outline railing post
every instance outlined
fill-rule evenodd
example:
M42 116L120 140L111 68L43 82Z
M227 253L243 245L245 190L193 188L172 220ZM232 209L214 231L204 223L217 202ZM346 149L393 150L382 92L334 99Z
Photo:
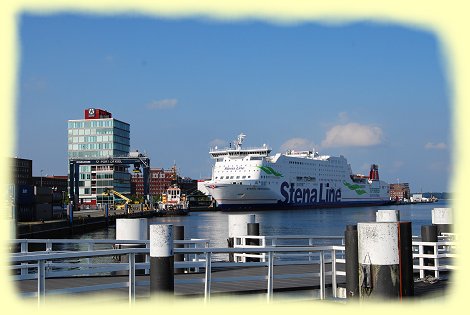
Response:
M267 300L269 303L272 299L273 291L273 269L274 253L273 251L269 251L268 254L268 276L267 295Z
M435 243L434 248L434 267L436 268L434 272L435 276L435 278L439 279L439 268L438 247L438 243Z
M421 243L419 246L418 244L418 254L420 255L419 260L419 267L420 277L421 279L424 278L424 268L423 270L424 264L424 258L420 256L423 255L424 251L424 247Z
M336 251L337 250L333 249L331 254L332 256L332 281L332 285L333 297L336 298L337 296L337 290L336 271Z
M52 251L52 244L51 240L48 239L46 242L45 246L46 245L45 249L47 253L48 252Z
M87 247L88 251L93 251L94 249L94 244L91 240L89 243L88 241L88 245ZM89 257L87 257L87 263L90 264L91 264L91 258Z
M128 257L129 263L129 301L130 305L136 304L135 303L135 288L136 282L135 273L136 275L135 268L135 253L129 253L129 259Z
M38 281L37 295L38 297L38 305L41 306L45 301L45 279L46 281L45 272L45 261L43 260L39 260L38 263L38 275L37 273Z
M150 256L146 254L145 257L145 258L144 262L149 265L150 265ZM150 269L151 268L147 267L144 272L147 275L149 275L150 271ZM147 243L146 244L146 249L150 249L150 242L149 242Z
M211 254L210 252L206 252L205 259L206 259L205 266L205 281L204 298L204 302L206 303L210 300L211 288Z
M27 275L29 271L28 266L27 268L28 263L21 263L21 275ZM28 243L26 239L25 241L21 241L21 253L27 253L28 251Z
M311 261L312 261L312 252L308 252L308 260ZM309 238L309 246L313 246L313 238Z
M320 251L320 267L320 298L321 300L325 299L325 275L324 256L324 250Z

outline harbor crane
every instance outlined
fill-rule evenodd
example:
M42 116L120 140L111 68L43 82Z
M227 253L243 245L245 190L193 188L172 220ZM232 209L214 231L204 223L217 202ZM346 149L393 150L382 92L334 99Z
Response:
M113 194L118 197L124 200L126 202L122 205L118 205L116 208L116 209L124 207L125 204L127 204L131 203L132 200L131 199L116 191L108 188L109 189L105 189L105 191L101 194L108 196L112 194Z

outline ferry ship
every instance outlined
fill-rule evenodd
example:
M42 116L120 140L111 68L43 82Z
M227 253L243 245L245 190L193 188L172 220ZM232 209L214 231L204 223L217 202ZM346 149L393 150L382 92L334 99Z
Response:
M223 210L310 208L343 207L381 205L390 204L389 186L386 182L379 180L378 165L372 163L369 176L353 174L346 158L342 154L338 157L325 155L321 155L313 151L298 151L290 150L284 153L271 154L271 149L265 145L254 148L241 148L246 136L242 132L232 146L224 149L212 148L209 153L215 161L212 171L212 178L203 184L217 203L217 207Z

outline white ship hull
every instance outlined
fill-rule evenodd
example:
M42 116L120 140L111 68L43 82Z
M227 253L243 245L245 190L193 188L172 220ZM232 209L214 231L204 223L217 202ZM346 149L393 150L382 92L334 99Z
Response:
M265 147L252 149L241 149L241 142L236 148L232 149L210 151L216 162L213 169L211 180L205 182L205 186L211 195L216 201L219 208L224 209L265 208L269 209L280 208L309 208L342 207L373 205L382 205L390 203L389 190L389 185L378 179L378 166L372 164L370 176L353 175L349 165L343 156L338 157L322 156L312 152L291 152L269 156L270 150Z

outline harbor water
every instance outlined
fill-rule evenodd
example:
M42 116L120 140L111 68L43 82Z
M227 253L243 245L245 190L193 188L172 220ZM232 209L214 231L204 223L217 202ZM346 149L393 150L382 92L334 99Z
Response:
M333 236L343 236L346 226L360 222L372 222L376 220L376 212L380 209L395 209L400 211L400 220L412 222L412 234L419 237L422 225L431 225L432 208L451 207L445 199L434 203L426 203L388 206L314 209L278 210L268 210L245 212L232 212L212 211L190 212L188 216L158 217L149 219L149 224L156 223L164 223L185 226L185 238L210 239L210 247L227 247L228 229L228 215L233 214L255 214L256 222L260 224L260 235L271 236L298 235ZM107 228L75 236L74 238L87 239L115 239L115 225Z

